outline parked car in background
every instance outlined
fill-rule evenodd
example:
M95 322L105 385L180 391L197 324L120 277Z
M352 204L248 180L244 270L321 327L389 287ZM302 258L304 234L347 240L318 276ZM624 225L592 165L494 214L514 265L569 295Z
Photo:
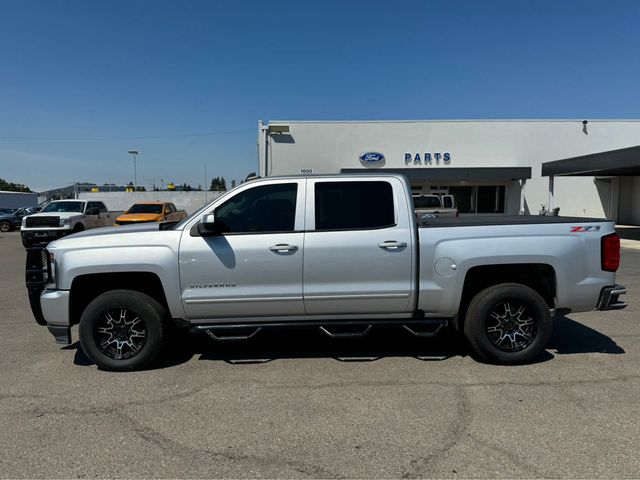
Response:
M17 209L11 208L0 208L0 213L9 214L13 214L16 210Z
M413 196L414 210L418 219L426 215L440 217L452 216L457 217L459 214L458 210L455 205L455 198L451 195L442 195L441 197L436 195L421 195L417 196Z
M22 217L21 228L22 242L25 247L30 247L36 245L45 245L54 240L70 234L90 229L109 226L113 225L113 217L103 202L79 200L61 200L51 202L38 213Z
M177 210L175 206L172 202L140 202L134 204L123 214L116 218L115 225L127 225L151 222L180 221L188 216L185 210Z
M0 232L6 232L11 231L17 228L20 228L20 219L12 214L4 213L0 212Z
M35 206L33 207L26 207L20 208L14 211L13 214L15 215L20 219L21 219L25 216L34 214L40 212L43 208L39 206Z

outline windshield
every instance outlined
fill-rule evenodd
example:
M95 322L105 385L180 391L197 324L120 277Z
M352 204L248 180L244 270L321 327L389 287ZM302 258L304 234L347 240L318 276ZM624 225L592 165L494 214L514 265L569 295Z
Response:
M84 208L84 202L64 201L66 202L53 202L48 205L42 209L42 212L77 212L82 213Z
M441 206L439 197L435 196L422 196L413 198L414 204L414 208L437 208Z
M163 210L163 204L134 204L127 212L127 214L161 214Z

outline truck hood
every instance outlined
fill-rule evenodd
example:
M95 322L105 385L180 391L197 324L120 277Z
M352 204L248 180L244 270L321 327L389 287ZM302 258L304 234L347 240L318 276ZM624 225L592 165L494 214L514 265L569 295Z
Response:
M143 213L134 213L132 214L124 214L117 217L116 221L142 222L157 222L163 218L163 214Z
M160 230L160 223L143 223L119 227L105 227L87 230L64 237L49 244L48 248L61 248L90 245L92 246L99 246L103 238L107 244L115 241L123 246L133 243L128 241L133 235Z
M33 214L26 216L29 217L48 217L55 216L61 218L69 218L83 216L84 214L80 212L41 212Z

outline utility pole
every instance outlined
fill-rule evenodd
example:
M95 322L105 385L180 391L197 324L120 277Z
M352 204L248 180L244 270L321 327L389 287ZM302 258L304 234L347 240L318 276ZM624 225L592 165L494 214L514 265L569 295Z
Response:
M137 191L137 175L136 160L136 156L140 154L140 152L136 150L130 150L127 152L133 156L134 170L134 192Z

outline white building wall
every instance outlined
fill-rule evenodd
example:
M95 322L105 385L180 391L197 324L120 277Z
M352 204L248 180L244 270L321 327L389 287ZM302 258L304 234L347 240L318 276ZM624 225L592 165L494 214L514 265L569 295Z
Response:
M590 120L585 128L581 120L529 120L503 121L480 120L476 121L402 121L350 122L278 121L273 123L289 125L290 133L267 135L260 122L258 145L261 176L300 174L301 169L312 169L314 173L337 173L344 168L365 168L358 159L363 152L379 152L385 155L385 164L374 168L416 168L413 164L405 165L405 153L449 152L452 158L449 165L440 164L420 167L426 169L441 169L467 167L532 167L532 178L526 182L525 199L529 213L537 213L542 203L548 207L548 177L541 177L541 165L545 162L638 145L640 141L640 120L620 121ZM555 181L554 206L560 207L562 215L605 217L609 212L609 196L617 203L617 191L612 195L606 194L606 205L601 199L603 186L590 177L558 177ZM519 209L519 185L507 182L507 211L512 214L517 200ZM268 155L267 172L264 157ZM616 205L612 205L611 210L616 212Z
M201 191L149 191L145 192L83 192L79 193L79 198L84 200L95 201L102 201L110 211L123 211L129 209L135 202L173 202L177 209L183 209L189 214L193 213L207 203L212 201L225 192Z

